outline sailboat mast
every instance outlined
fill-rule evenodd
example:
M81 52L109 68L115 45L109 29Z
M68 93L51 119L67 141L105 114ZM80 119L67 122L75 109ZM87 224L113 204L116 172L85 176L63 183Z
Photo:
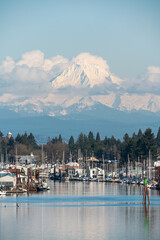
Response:
M128 177L130 177L130 170L129 167L130 169L130 164L129 153L128 155Z
M42 146L42 167L43 165L42 170L42 181L43 183L43 178L44 168L44 164L43 160L44 162L43 151L43 143Z
M137 179L138 177L138 172L139 162L139 158L138 156L137 163Z
M104 153L103 156L103 172L104 170L103 176L103 180L105 178L105 174L104 163Z
M149 176L150 181L151 179L151 151L149 149L149 155L148 166Z

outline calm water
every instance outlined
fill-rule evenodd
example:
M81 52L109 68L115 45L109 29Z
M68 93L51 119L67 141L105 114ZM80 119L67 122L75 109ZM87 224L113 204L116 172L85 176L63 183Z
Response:
M41 239L48 240L95 240L102 239L115 240L119 239L126 240L140 239L151 240L160 240L160 191L150 190L151 205L145 207L142 205L143 195L143 187L139 186L126 185L106 183L92 183L74 182L62 183L50 181L49 183L51 190L47 192L29 195L10 196L0 197L0 240L30 240L34 239L37 240ZM19 207L15 207L18 202Z

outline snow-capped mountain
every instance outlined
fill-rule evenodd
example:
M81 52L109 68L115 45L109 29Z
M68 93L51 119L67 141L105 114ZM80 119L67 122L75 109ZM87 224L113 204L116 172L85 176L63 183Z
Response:
M149 67L146 72L136 79L122 79L112 73L106 61L99 57L93 56L88 53L82 53L71 60L69 60L61 56L56 56L46 60L43 53L37 50L22 55L22 58L16 61L9 57L4 60L0 66L0 126L2 131L10 131L14 133L27 131L35 133L36 135L53 136L60 133L67 139L72 135L76 136L81 132L87 133L91 130L94 132L99 131L102 136L109 136L113 135L120 138L127 132L131 134L140 128L143 129L150 127L156 132L159 126L160 106L160 67Z
M154 112L160 112L160 96L159 91L160 69L157 67L149 67L146 73L142 75L140 79L122 79L112 73L106 61L100 57L94 56L88 53L81 53L76 57L69 61L69 60L60 56L53 57L49 59L45 59L43 53L37 50L22 55L22 59L15 61L9 57L0 65L0 78L1 82L0 97L0 108L7 108L23 115L37 115L60 116L65 116L69 117L70 114L79 113L83 111L89 111L96 108L97 104L114 109L124 111L138 111L142 110ZM154 85L155 91L150 87Z
M57 89L62 88L70 87L81 88L93 88L94 86L98 86L102 84L104 84L109 87L114 84L118 86L120 85L121 80L112 76L110 72L109 67L106 62L106 61L99 57L95 57L87 53L82 53L72 60L72 61L66 69L58 76L53 79L52 84L53 88Z

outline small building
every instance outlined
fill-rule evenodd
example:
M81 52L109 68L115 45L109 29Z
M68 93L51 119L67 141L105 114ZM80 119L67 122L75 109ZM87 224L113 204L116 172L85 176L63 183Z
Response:
M103 169L97 167L89 169L89 174L90 178L104 178L105 176L105 171Z
M8 188L8 187L12 187L16 186L16 176L14 174L6 173L7 174L0 175L0 186L4 186Z
M67 168L67 174L69 177L73 177L77 175L76 174L75 168L69 167L71 168Z
M26 164L25 165L31 164L36 162L36 161L33 154L32 153L29 155L21 156L17 156L17 162L22 165Z
M65 167L66 167L67 175L70 176L79 176L80 177L85 174L85 170L80 167L79 163L75 162L70 162L68 163L67 163Z

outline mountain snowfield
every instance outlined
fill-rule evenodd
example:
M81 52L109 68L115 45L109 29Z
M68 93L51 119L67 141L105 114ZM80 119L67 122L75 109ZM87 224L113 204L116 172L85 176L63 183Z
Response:
M63 88L70 87L81 88L85 88L87 87L92 88L99 85L104 84L109 87L110 86L114 84L118 86L119 86L121 80L112 76L110 73L109 67L106 62L106 61L99 57L96 57L91 55L87 53L82 53L75 58L74 58L69 66L58 76L53 80L52 84L53 88Z
M138 79L122 79L110 72L110 69L106 61L100 57L94 56L88 53L82 53L71 60L69 60L61 56L53 57L49 59L45 59L44 54L38 50L37 50L23 54L20 60L15 61L9 57L4 60L0 66L0 78L1 82L0 99L0 108L7 108L16 112L32 115L65 116L86 110L91 110L98 104L121 111L135 111L144 110L154 112L160 112L160 96L159 92L160 88L159 84L160 78L160 67L148 67L147 71Z

